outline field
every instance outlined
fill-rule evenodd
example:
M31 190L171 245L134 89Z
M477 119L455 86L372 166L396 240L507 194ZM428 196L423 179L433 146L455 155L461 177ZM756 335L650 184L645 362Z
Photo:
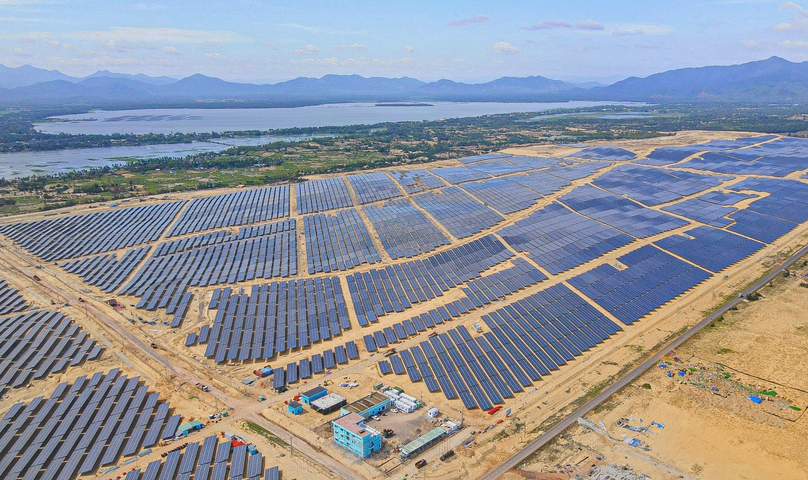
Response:
M179 193L5 218L0 226L0 261L8 288L0 287L0 306L19 311L21 296L30 306L61 311L69 318L46 335L20 328L7 339L28 342L34 355L19 349L2 353L16 372L0 379L4 405L50 397L57 383L116 368L156 390L183 422L228 410L204 435L229 430L256 444L268 467L278 465L284 478L375 477L384 474L452 478L479 478L574 407L608 385L667 339L673 338L805 243L808 217L808 141L770 135L693 131L662 138L569 146L543 146L509 149L499 153L350 175L319 175L296 184ZM731 314L693 345L724 331L725 339L688 354L676 352L666 369L650 372L630 398L599 417L613 434L618 416L652 418L666 425L648 442L670 469L708 478L721 454L673 462L677 442L700 427L676 420L675 408L701 416L682 399L698 388L680 378L715 377L717 364L798 389L783 395L800 403L799 364L793 361L793 379L780 374L785 357L799 353L798 344L771 346L781 357L743 341L744 335L763 335L739 316L776 301L764 291L764 298ZM396 432L381 451L365 461L334 445L329 424L340 412L323 415L305 405L303 415L290 415L285 402L319 384L353 402L371 392L377 383L399 387L425 405L412 413L389 413L368 425ZM402 462L395 450L427 430L426 408L434 406L464 427L421 455ZM131 439L139 421L114 418L122 426L97 443L112 466L138 456L106 452ZM563 449L555 457L538 459L526 469L554 470L569 449ZM97 451L69 452L99 479L106 469L87 462ZM573 441L598 451L600 436L574 431ZM141 444L134 451L152 448L139 465L174 447ZM22 464L16 455L0 461L1 475ZM72 365L59 365L59 358L86 351L87 358ZM785 318L768 321L799 333L801 324ZM698 372L670 378L661 373L693 366ZM261 379L252 372L269 364L276 371ZM713 396L704 393L698 405L714 410ZM734 383L770 387L733 374ZM444 463L437 458L450 448L458 454ZM798 280L789 277L789 289L802 293ZM428 461L425 471L414 468L419 457ZM644 472L645 463L631 460L633 468ZM783 463L780 471L806 466ZM240 465L241 450L228 461ZM9 437L20 446L22 431ZM159 414L142 407L149 420Z

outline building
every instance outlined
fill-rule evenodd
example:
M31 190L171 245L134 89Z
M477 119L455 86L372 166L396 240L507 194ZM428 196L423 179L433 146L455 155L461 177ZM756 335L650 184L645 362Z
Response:
M381 433L370 427L365 424L365 418L355 413L348 413L331 422L335 443L345 448L363 458L370 456L373 453L381 450L382 437Z
M321 414L328 414L338 410L342 407L346 405L347 402L345 398L335 393L330 393L312 402L311 403L311 407Z
M321 398L327 394L327 389L322 386L318 386L314 388L301 394L300 399L302 402L308 405L311 405L311 402L320 398Z
M450 433L448 430L442 427L436 427L415 440L405 445L400 448L400 456L403 461L413 456L417 455L433 446Z
M298 415L302 413L303 409L302 405L298 402L292 400L287 403L287 411L293 415Z
M205 424L204 424L198 420L194 420L179 426L174 436L178 438L180 437L185 436L194 431L199 430L205 427Z
M438 417L440 413L438 408L437 407L433 407L427 410L427 412L428 416L431 418L436 418Z
M349 413L354 413L366 419L373 415L381 413L389 409L392 402L390 398L377 392L373 392L368 395L356 401L342 407L341 412L342 416Z

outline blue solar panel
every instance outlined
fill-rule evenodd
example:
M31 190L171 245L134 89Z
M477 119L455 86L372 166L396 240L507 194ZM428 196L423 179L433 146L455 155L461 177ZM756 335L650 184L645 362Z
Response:
M687 236L677 235L664 238L654 243L658 247L665 249L713 272L717 272L751 255L764 247L764 244L728 232L707 227L701 227L685 232Z

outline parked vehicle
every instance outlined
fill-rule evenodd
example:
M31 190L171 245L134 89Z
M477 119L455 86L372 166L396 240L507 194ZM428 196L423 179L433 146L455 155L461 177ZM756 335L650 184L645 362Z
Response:
M421 459L415 463L415 467L419 469L423 468L427 463L428 462L424 459Z

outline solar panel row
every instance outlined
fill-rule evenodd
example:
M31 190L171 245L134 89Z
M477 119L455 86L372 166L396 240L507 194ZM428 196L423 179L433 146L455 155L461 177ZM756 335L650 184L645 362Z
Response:
M206 357L213 358L218 362L254 359L267 359L287 350L305 346L340 334L344 330L351 326L338 277L293 280L253 286L251 294L233 295L222 298L207 342ZM206 343L200 338L199 343Z
M356 194L359 203L363 205L369 203L385 200L402 196L401 192L391 178L381 172L377 172L365 174L349 175L346 177Z
M628 268L619 270L611 265L605 264L569 280L570 284L582 292L626 324L631 324L681 294L710 277L710 273L691 265L651 245L646 245L617 259Z
M128 456L154 444L158 435L174 434L164 420L170 408L167 403L157 404L158 393L148 394L148 386L139 384L139 377L128 378L115 369L106 374L99 372L88 378L82 375L73 384L61 383L48 400L38 396L27 404L20 403L13 406L0 423L0 477L25 479L52 478L72 479L95 471L98 467L116 463L121 455Z
M486 205L491 207L503 214L510 214L530 207L534 205L541 195L527 188L503 178L496 178L477 182L471 182L463 184L462 188L476 197Z
M67 272L79 275L84 282L99 287L102 291L109 293L117 289L120 285L140 263L149 251L150 246L143 246L126 252L119 261L115 254L109 254L84 258L63 263L59 265Z
M687 222L667 214L650 209L630 200L585 184L562 196L559 200L577 212L592 218L638 238L642 238L686 225Z
M404 171L392 171L388 173L401 185L408 194L418 193L426 190L443 187L447 185L441 179L424 170L408 170Z
M494 176L499 176L528 170L532 167L525 166L524 164L518 165L514 164L507 158L496 158L492 159L487 159L470 164L465 167L474 170Z
M27 385L33 380L42 379L53 373L64 372L68 366L75 366L98 357L101 351L94 351L98 346L94 340L69 318L58 312L42 310L24 313L0 319L0 395L6 387L19 388Z
M276 222L276 227L268 230L276 232L262 236L203 246L163 256L149 258L120 293L132 295L142 298L137 307L152 310L169 306L168 314L173 314L187 286L206 286L221 283L233 283L260 278L286 277L297 274L297 256L295 220Z
M277 466L264 469L264 456L259 452L248 454L247 444L230 448L231 440L226 440L221 443L215 434L204 439L202 445L198 442L190 443L184 448L184 452L180 449L170 452L164 460L155 460L149 463L144 471L134 469L126 474L126 480L191 480L229 480L240 479L249 480L279 480L279 471ZM214 449L217 453L216 462L211 462Z
M47 261L54 261L117 250L157 240L174 218L185 202L170 202L159 204L113 210L105 212L80 215L73 215L60 218L10 224L0 227L0 233L4 234L35 255Z
M28 303L19 293L16 289L12 287L4 280L0 280L0 315L4 315L21 311L28 307Z
M429 391L442 391L448 399L460 398L466 408L489 409L528 386L621 329L609 320L564 285L556 285L482 317L491 331L475 338L462 326L432 337L413 348L401 351L399 355L378 363L382 374L407 374L412 382L423 380Z
M417 204L428 212L457 238L463 238L474 235L487 228L493 227L505 218L476 200L458 187L449 187L438 191L431 191L419 194L412 197Z
M320 212L353 206L353 202L343 177L334 177L318 180L313 180L296 184L297 210L298 215Z
M289 216L290 194L288 183L284 185L244 190L236 192L195 199L191 202L168 233L168 237L176 236L218 228L242 225L259 222L264 222Z
M615 193L627 196L646 205L656 205L673 201L706 190L732 178L713 175L703 175L686 172L631 165L621 165L605 173L594 180L593 184Z
M345 209L332 213L311 215L304 217L304 228L306 243L308 274L350 269L364 263L379 263L381 259L373 244L368 231L355 209Z
M494 237L490 235L457 247L428 257L348 276L347 280L351 296L360 326L365 326L386 314L402 311L414 304L438 297L451 288L477 277L485 270L509 258L513 255L503 244Z
M687 236L676 235L665 238L653 243L659 247L665 249L713 272L718 272L738 261L751 255L763 248L764 244L726 231L704 226L685 232Z
M499 231L500 236L511 246L518 251L527 252L530 258L554 275L596 258L614 249L625 245L633 241L632 237L601 223L578 214L557 203L552 203L527 217Z
M453 185L465 182L480 180L491 177L492 176L480 171L461 166L462 167L450 167L430 169L429 172L440 177L448 183Z
M328 349L309 358L304 358L297 362L290 362L284 367L275 368L273 375L273 389L279 389L289 384L295 383L302 379L306 379L311 378L313 374L331 373L325 369L333 369L339 364L346 364L351 360L359 359L359 355L358 350L354 341L349 341L342 345L338 345L332 349Z
M407 200L401 199L387 202L379 206L372 206L364 207L364 211L370 220L379 236L382 243L391 258L396 259L404 257L408 258L432 251L440 246L449 244L448 240L430 220Z

